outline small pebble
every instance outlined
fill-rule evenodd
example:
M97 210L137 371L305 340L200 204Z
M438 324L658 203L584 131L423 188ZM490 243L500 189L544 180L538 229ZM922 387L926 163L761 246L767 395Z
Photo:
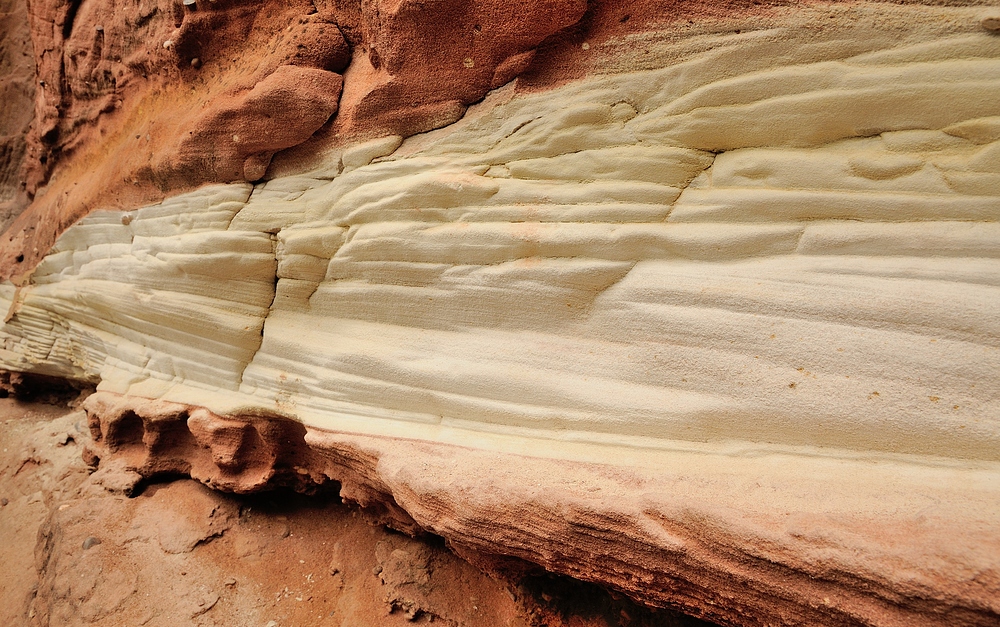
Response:
M86 550L94 546L102 543L100 539L95 537L91 536L86 538L82 544L82 549Z
M233 577L229 577L224 581L224 585L228 587L235 587L237 583L237 580Z
M4 498L0 498L0 506L6 506L9 502L9 501L5 496Z
M278 625L277 621L272 620L267 623L265 627L278 627Z
M201 67L202 63L200 59L196 57L191 59L190 64L194 69L198 69Z
M379 575L382 571L383 570L381 566L374 566L372 570L373 575Z
M984 18L981 22L982 27L986 30L996 32L1000 32L1000 15L992 16L992 15Z

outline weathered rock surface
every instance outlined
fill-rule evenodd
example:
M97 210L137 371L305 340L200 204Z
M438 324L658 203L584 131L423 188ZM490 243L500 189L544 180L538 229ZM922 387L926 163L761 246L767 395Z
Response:
M185 6L173 0L135 1L116 6L91 0L50 0L32 3L28 15L35 56L37 92L15 75L4 84L27 93L11 100L11 108L34 93L34 121L24 143L22 113L14 112L11 174L22 164L19 154L28 148L23 164L23 193L35 201L18 219L0 255L0 275L17 279L41 259L65 228L96 208L132 208L207 183L263 179L273 153L302 143L326 124L330 129L302 154L310 155L353 140L392 133L413 134L457 121L467 106L527 68L536 47L549 36L581 19L587 4L582 0L553 0L524 6L493 0L450 2L343 2L214 0ZM351 68L340 116L328 124L341 96L341 73Z
M27 145L26 138L33 116L34 84L34 63L26 3L20 0L3 0L0 4L0 231L28 205L28 197L20 176Z
M394 528L413 533L425 529L444 536L460 555L490 572L523 577L525 563L541 564L549 570L610 585L650 605L676 607L728 624L991 624L995 612L995 539L991 531L996 499L995 471L987 465L937 460L938 467L909 458L835 457L832 450L807 456L749 447L712 453L689 444L688 450L627 452L624 460L600 463L546 457L556 448L537 444L521 455L410 440L353 435L309 428L277 418L212 416L203 409L146 401L141 403L98 392L86 404L97 447L85 457L128 461L125 470L147 478L188 474L209 485L240 493L268 486L293 486L304 493L335 480L345 501L359 504Z
M208 186L132 210L97 210L64 231L36 268L13 231L3 252L13 282L0 286L3 367L99 384L87 406L99 481L126 493L141 480L180 473L235 493L282 485L304 491L336 481L344 498L372 508L399 530L435 532L469 560L494 573L511 573L527 562L611 587L641 601L736 625L995 625L1000 618L1000 382L1000 227L1000 41L982 7L858 4L771 9L754 17L649 22L632 32L614 31L629 21L604 5L540 4L531 29L489 30L513 18L484 4L367 4L343 24L354 51L341 96L304 107L337 109L333 123L267 167L279 145L258 131L250 144L227 143L229 105L248 112L283 72L336 76L311 61L288 71L289 50L238 99L206 107L181 145L219 147L216 174L265 182ZM469 33L436 47L407 38L438 8ZM469 73L420 82L430 65L479 36L492 43L461 59ZM550 50L572 81L547 80L534 64ZM548 34L580 19L578 29L530 54ZM464 111L509 72L526 75ZM420 582L416 569L384 578L385 585ZM606 28L607 38L573 39Z
M546 625L565 627L695 627L705 623L669 613L651 611L582 584L534 573L522 578L491 579L451 553L435 537L410 538L378 526L368 513L342 504L327 491L305 498L283 491L233 498L189 480L146 484L131 499L101 489L80 459L80 444L88 439L84 412L4 400L0 400L0 553L4 565L0 595L0 620L6 625L191 625L225 627L321 625L325 626L437 624L468 627L528 627Z
M337 109L342 81L341 75L318 68L281 65L250 89L218 104L210 104L185 125L187 133L182 132L177 146L162 156L156 155L152 164L153 174L165 187L179 187L192 180L258 180L264 177L272 156L276 151L293 146L309 138Z

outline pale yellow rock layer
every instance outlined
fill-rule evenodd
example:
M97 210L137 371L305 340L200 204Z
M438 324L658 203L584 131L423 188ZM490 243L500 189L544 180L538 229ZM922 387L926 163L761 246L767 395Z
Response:
M3 363L11 368L101 381L101 389L206 405L222 412L254 407L295 417L315 426L435 439L437 430L511 432L547 438L671 447L677 442L815 446L998 461L998 349L1000 217L1000 39L985 32L953 33L915 44L897 45L877 30L864 51L836 45L844 34L815 38L780 28L746 37L718 36L718 49L661 69L595 77L549 92L492 104L418 149L368 163L400 146L397 138L382 139L347 151L331 180L299 176L248 185L206 188L130 214L98 213L69 229L23 291L5 288L12 318L4 328ZM745 73L719 77L717 62L737 47ZM777 64L770 57L777 40L797 43Z

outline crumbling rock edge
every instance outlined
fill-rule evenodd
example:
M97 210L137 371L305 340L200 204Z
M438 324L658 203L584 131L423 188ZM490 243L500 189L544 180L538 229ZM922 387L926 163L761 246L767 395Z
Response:
M241 493L284 487L307 493L336 481L344 501L365 507L386 525L413 535L429 532L442 536L459 556L488 572L519 577L533 565L612 588L646 605L673 609L728 625L900 625L905 624L994 625L1000 616L996 593L999 583L996 569L982 569L964 579L955 571L968 568L941 558L938 572L919 574L851 570L809 554L795 556L777 542L754 545L735 528L681 503L674 511L649 507L647 490L670 490L652 483L654 472L482 451L450 445L322 431L281 417L264 415L220 416L204 408L97 392L84 403L93 440L83 455L97 469L96 481L126 494L140 482L162 476L186 475L218 490ZM882 529L863 529L873 541L872 555L892 545L923 544L948 533L958 545L966 532L944 524L938 529L915 529L910 519L872 518ZM995 554L996 547L982 545L983 555ZM831 538L812 538L811 544L830 542Z
M331 489L304 496L284 489L239 496L212 490L197 481L175 476L147 482L129 499L97 483L102 475L89 473L80 453L88 433L86 414L81 409L66 413L67 402L37 404L14 395L0 401L0 496L0 559L8 575L0 586L0 624L7 625L264 625L274 619L280 625L404 625L429 622L454 627L661 627L702 626L702 621L643 607L595 585L536 571L523 578L509 579L486 574L453 554L437 536L409 537L386 528L364 510L344 503Z

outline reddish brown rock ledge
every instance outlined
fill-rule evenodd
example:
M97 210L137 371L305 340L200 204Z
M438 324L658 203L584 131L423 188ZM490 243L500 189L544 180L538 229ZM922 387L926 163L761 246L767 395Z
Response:
M0 402L0 555L4 567L0 596L0 625L87 627L95 625L196 625L200 627L380 625L386 627L426 624L475 627L705 627L702 621L642 607L592 585L535 571L512 579L487 576L449 551L436 536L410 537L387 529L361 509L343 503L326 487L306 496L279 489L245 496L217 492L189 479L144 482L130 498L96 485L79 453L88 436L84 412L3 397Z
M741 525L731 525L728 503L718 503L719 517L685 514L692 481L712 482L713 477L692 478L642 468L568 462L408 441L324 432L278 417L260 415L220 417L202 408L96 393L85 404L93 442L84 453L97 482L127 493L142 481L184 474L221 490L243 493L285 486L307 493L335 481L345 502L361 505L389 526L411 534L430 532L443 536L454 551L482 569L506 577L523 576L533 563L547 570L606 585L648 606L670 608L726 625L995 625L1000 615L995 568L960 583L942 562L940 572L890 572L885 567L915 558L897 545L914 545L933 555L935 544L956 541L946 521L913 522L903 517L896 526L877 511L842 514L768 512L765 516L746 515ZM865 537L865 527L875 523L884 536ZM792 528L797 547L780 538ZM830 536L830 526L843 528L841 536ZM852 554L851 562L838 558L839 551ZM830 486L831 503L837 501L836 486ZM754 484L754 476L731 480Z

